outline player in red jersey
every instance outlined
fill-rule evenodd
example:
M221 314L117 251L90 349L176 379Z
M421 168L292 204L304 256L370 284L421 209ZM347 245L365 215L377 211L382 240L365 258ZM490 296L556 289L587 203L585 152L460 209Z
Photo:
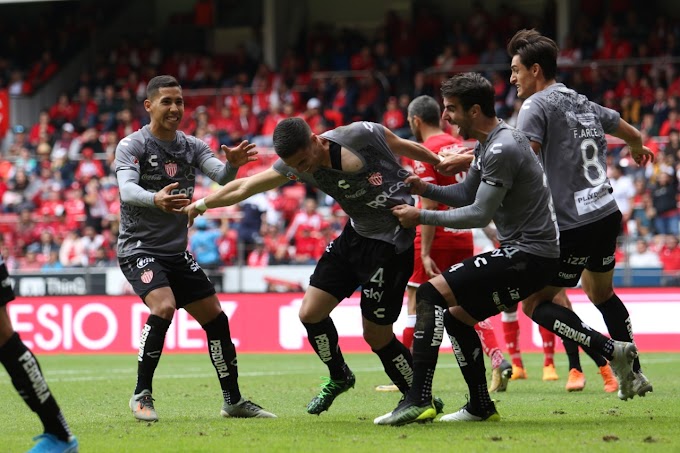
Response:
M416 291L419 286L453 265L473 256L473 238L471 230L461 230L425 225L419 225L416 230L414 261L414 271L407 285L408 312L407 325L404 330L402 341L409 349L412 345L416 318ZM433 97L423 95L416 98L409 104L407 120L416 139L433 152L445 154L454 152L463 145L462 140L444 132L440 125L441 111L438 103ZM505 360L496 340L492 324L486 320L477 324L475 328L481 339L484 352L492 360L492 381L488 391L492 392L505 391L512 372L512 365ZM432 165L417 161L408 161L414 173L426 182L444 186L462 182L466 176L466 171L451 176L446 176L436 171ZM423 209L438 210L448 210L448 206L420 197L418 207ZM382 385L375 388L379 391L398 391L395 385Z

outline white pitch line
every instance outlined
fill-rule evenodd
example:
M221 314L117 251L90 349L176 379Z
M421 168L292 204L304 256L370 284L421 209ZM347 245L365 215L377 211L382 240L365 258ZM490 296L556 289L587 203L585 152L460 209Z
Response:
M90 369L80 370L72 369L47 371L46 375L48 382L79 382L125 380L132 379L136 370L132 368L118 368L106 370L106 376L100 375L101 369ZM318 367L313 367L282 371L239 371L239 376L250 377L285 376L311 374L323 371ZM214 371L206 372L199 372L200 368L193 367L188 370L196 370L197 372L176 374L167 374L160 372L155 375L153 379L190 379L215 377ZM665 358L645 359L643 354L643 364L674 363L680 361L680 355L670 355ZM364 367L356 368L352 367L353 372L379 372L384 370L380 367ZM458 364L438 364L437 369L451 369L458 368ZM0 385L11 385L10 381L6 376L0 377ZM92 376L84 376L83 373L92 373Z

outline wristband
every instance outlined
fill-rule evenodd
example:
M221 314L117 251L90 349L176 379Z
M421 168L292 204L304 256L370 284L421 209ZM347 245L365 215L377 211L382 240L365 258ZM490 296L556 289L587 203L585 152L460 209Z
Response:
M196 202L195 207L198 211L202 213L208 210L208 208L205 202L205 198L201 198Z

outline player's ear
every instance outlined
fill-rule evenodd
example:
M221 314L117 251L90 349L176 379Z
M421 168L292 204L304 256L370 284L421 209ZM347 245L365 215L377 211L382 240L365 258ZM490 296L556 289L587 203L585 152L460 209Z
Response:
M145 99L143 104L146 111L149 112L150 110L151 105L151 101L149 99Z

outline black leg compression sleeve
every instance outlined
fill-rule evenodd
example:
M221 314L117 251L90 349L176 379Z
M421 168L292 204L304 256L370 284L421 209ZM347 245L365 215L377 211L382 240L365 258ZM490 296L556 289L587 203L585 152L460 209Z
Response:
M413 363L414 371L413 384L408 394L409 399L415 402L432 400L432 382L438 358L439 350L444 334L444 314L447 303L443 297L429 281L419 287L416 293L416 307L417 319L414 333L413 352Z
M136 388L134 393L138 394L146 389L152 392L152 383L154 374L162 353L165 337L171 321L152 314L148 318L144 326L140 335L140 341L138 357L138 371Z
M413 379L413 362L411 353L395 336L388 345L379 350L373 350L378 356L382 363L386 373L392 381L399 389L402 393L406 394L412 385Z
M238 383L238 376L237 357L235 347L231 339L228 317L222 311L216 318L203 326L208 340L208 350L211 361L217 373L224 399L227 404L235 404L239 402L241 398Z
M534 310L532 318L536 323L553 332L557 335L564 339L572 340L584 347L588 347L603 355L606 359L611 359L613 355L614 344L613 340L606 337L588 326L571 310L548 301L545 301L537 306Z
M615 340L629 342L633 342L633 329L628 310L617 295L613 293L613 296L602 304L596 305L602 315L610 335ZM633 371L640 371L640 363L637 357L633 363Z
M492 402L488 392L485 373L484 355L482 345L478 335L474 328L462 322L456 318L446 309L444 316L444 322L452 344L453 351L461 371L469 389L470 399L470 406L473 411L478 410L483 413L492 407Z
M21 340L18 334L14 333L6 343L0 349L0 361L6 369L16 390L26 403L39 417L44 427L45 432L53 434L62 440L67 441L71 434L70 430L55 399L52 394L44 378L39 364L36 358Z
M317 323L302 323L307 331L309 343L313 348L318 356L328 367L331 379L345 379L345 374L344 369L345 361L339 346L338 334L332 319L329 317L322 321Z

